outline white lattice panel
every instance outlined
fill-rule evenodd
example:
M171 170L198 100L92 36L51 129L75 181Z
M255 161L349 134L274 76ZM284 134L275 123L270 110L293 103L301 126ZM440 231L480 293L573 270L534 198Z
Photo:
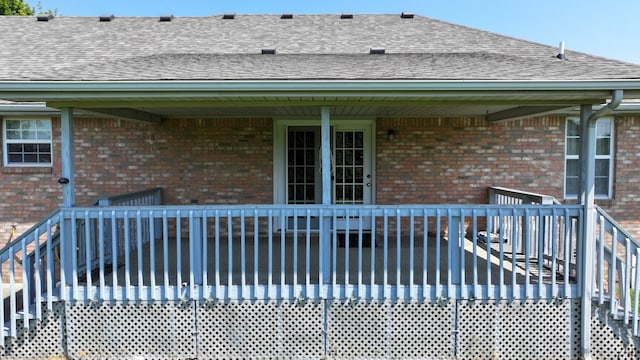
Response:
M198 306L198 359L257 359L320 358L324 355L323 334L323 303L315 303L263 302L238 302L234 301L225 303L209 303Z
M577 357L579 346L580 323L579 318L579 306L577 301L561 301L539 302L529 301L525 302L487 301L462 302L458 308L459 333L458 342L458 358L463 359L569 359Z
M194 316L195 312L192 302L182 303L147 304L143 303L86 305L66 305L66 323L68 356L72 358L126 358L162 359L195 358Z
M455 311L454 303L405 303L349 302L345 303L333 302L328 308L328 357L341 359L364 358L387 359L392 358L413 359L436 358L453 358L454 340L453 328Z
M610 359L636 359L640 358L640 339L632 334L628 327L624 326L621 322L613 319L608 314L608 310L599 306L594 303L592 307L591 334L592 357L595 359L605 358Z
M31 320L29 329L24 329L22 319L17 325L18 334L15 338L5 337L5 349L0 358L7 359L41 358L46 359L58 357L63 357L65 349L64 326L64 312L65 308L63 303L55 303L52 312L44 314L42 320Z

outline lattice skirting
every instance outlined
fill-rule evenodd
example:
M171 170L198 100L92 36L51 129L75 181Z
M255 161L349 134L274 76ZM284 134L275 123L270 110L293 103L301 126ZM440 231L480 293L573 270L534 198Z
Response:
M453 302L405 303L350 301L290 302L208 302L101 304L86 305L57 303L41 322L34 321L14 339L7 338L2 359L149 359L453 359L575 359L579 357L580 307L578 299L546 302L468 301ZM620 322L612 320L605 311L594 305L593 316L591 321L593 358L638 358L640 343Z

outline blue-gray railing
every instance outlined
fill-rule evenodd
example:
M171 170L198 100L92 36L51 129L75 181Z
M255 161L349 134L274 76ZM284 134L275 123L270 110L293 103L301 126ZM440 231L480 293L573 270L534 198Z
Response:
M607 306L610 314L616 319L621 320L626 324L631 323L631 328L634 335L639 336L640 296L640 273L638 269L638 260L640 256L640 243L601 208L596 206L595 212L596 222L595 237L596 271L594 277L596 293L595 297L600 305Z

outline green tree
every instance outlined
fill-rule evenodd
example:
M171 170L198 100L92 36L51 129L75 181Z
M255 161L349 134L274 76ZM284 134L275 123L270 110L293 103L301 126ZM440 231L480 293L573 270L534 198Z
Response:
M34 8L29 5L22 0L0 0L0 15L10 15L29 16L34 14Z

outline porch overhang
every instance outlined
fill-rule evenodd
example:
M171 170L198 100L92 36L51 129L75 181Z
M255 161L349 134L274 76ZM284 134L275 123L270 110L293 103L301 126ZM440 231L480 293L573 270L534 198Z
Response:
M320 116L320 106L331 106L333 116L483 116L492 122L568 110L580 104L600 104L606 102L613 90L625 90L625 99L640 98L640 79L625 80L594 80L586 81L564 80L535 81L525 80L512 81L422 80L292 80L256 81L244 80L212 81L40 81L18 81L0 82L0 99L22 102L44 102L48 107L57 108L72 107L78 111L137 121L156 122L163 118L198 116Z

